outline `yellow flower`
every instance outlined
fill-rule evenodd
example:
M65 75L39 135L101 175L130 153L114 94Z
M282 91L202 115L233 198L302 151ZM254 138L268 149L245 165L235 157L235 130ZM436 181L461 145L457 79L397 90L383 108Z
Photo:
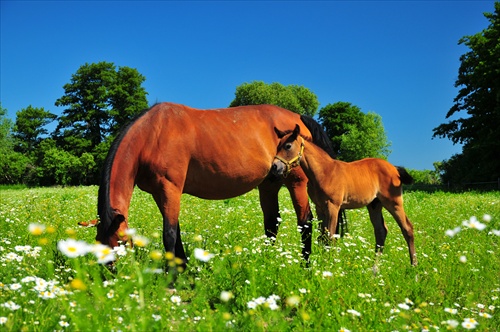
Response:
M42 234L45 230L45 225L36 223L30 223L28 228L30 233L33 235L38 236Z
M86 285L85 285L81 279L76 278L71 281L70 286L71 288L79 290L83 290L82 291L87 289Z
M157 261L161 260L163 256L161 252L157 250L153 250L152 252L151 250L150 256L153 260Z

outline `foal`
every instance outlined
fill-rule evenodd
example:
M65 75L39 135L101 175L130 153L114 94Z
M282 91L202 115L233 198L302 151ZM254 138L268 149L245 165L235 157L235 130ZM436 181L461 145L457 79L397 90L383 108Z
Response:
M410 257L411 265L418 265L414 245L413 225L406 215L403 207L402 184L410 184L414 181L404 168L394 166L382 159L368 158L348 163L330 158L323 150L300 136L300 128L298 124L292 132L284 133L275 128L280 141L272 167L272 172L276 175L286 176L293 167L300 165L306 174L310 182L309 194L316 205L318 217L322 222L322 229L333 235L337 225L337 218L339 209L355 209L367 206L373 226L376 240L376 253L382 253L387 233L387 228L382 215L382 207L386 208L397 222L407 243Z

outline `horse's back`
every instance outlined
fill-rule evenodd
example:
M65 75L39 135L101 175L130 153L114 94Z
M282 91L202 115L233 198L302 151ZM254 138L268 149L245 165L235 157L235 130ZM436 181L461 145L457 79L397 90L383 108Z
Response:
M185 192L199 197L220 199L240 195L256 187L268 175L278 144L278 140L273 127L292 128L301 121L299 115L276 106L268 105L246 106L205 110L201 110L182 105L170 103L163 103L155 106L132 128L129 146L139 147L139 173L145 174L137 180L139 187L142 180L145 184L141 187L146 188L154 178L166 178L173 182ZM310 132L304 127L305 134Z

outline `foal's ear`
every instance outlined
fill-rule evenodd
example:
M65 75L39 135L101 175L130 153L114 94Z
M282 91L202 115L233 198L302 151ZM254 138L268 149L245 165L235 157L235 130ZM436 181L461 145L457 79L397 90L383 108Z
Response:
M274 130L280 140L282 138L286 135L286 133L280 130L275 127L274 126Z
M293 136L295 137L299 137L298 136L300 133L300 127L297 123L296 126L293 132Z

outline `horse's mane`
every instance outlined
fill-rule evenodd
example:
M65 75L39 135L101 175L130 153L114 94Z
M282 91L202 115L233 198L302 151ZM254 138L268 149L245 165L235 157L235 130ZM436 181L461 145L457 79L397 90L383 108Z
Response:
M111 145L103 166L98 193L98 219L106 231L109 228L112 222L114 214L113 208L111 207L110 200L110 189L111 171L118 148L131 127L135 124L135 122L155 106L154 104L152 107L142 111L121 128L119 133Z
M336 154L334 150L330 139L320 124L311 117L306 115L300 115L301 120L311 133L314 144L323 149L328 155L334 159L336 158Z

